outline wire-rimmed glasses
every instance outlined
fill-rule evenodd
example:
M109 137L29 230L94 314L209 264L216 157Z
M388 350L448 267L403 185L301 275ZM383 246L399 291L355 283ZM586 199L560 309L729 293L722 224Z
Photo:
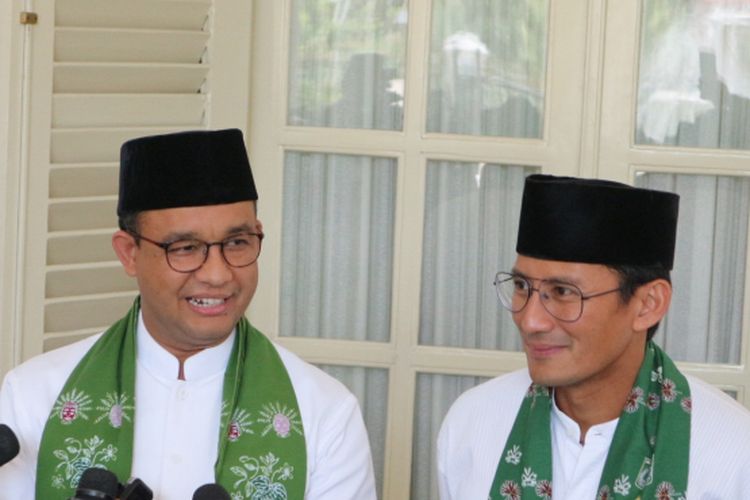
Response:
M503 272L498 272L493 283L500 302L506 309L513 313L521 312L528 303L532 294L535 290L539 295L541 303L547 312L558 320L566 322L575 322L582 316L584 301L621 290L620 287L584 296L581 290L576 285L556 280L535 279L537 286L532 286L531 280L521 275Z
M229 266L240 268L250 266L258 259L261 249L262 240L264 235L260 233L244 232L233 235L220 241L208 242L197 239L181 239L172 241L160 242L146 237L130 230L129 234L137 239L141 239L164 249L168 265L175 271L182 273L189 273L198 270L206 261L211 246L219 246L222 257Z

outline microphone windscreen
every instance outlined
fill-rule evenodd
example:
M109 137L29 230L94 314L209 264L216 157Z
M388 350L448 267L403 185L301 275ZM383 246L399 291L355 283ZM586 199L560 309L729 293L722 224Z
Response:
M153 492L141 479L135 478L128 483L120 494L119 500L153 500Z
M194 492L192 500L231 500L231 498L226 490L221 485L214 483L210 483L201 486Z
M118 495L120 486L116 475L111 471L101 468L92 467L85 470L82 474L77 487L76 494L76 499L110 499L114 500Z
M8 462L18 455L20 448L18 440L12 429L5 424L0 424L0 466L1 466Z

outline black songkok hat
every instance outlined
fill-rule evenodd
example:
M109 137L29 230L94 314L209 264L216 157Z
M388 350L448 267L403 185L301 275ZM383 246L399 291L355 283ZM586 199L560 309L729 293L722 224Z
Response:
M541 259L611 265L661 266L671 271L673 265L679 200L679 196L673 193L639 188L611 181L542 175L531 175L526 179L522 202L518 239L516 249L519 254Z
M213 131L191 131L137 138L126 142L121 146L118 215L148 210L182 207L226 204L258 198L241 131L236 129Z

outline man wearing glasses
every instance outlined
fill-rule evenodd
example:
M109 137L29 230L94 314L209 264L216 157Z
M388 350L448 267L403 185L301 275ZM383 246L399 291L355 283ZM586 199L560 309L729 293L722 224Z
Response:
M66 499L73 496L83 472L92 467L111 470L122 484L137 476L162 500L187 500L202 484L219 483L234 498L336 499L375 499L375 488L368 440L356 398L340 383L267 339L243 317L256 289L263 228L256 216L257 194L240 130L186 132L134 139L122 145L118 212L120 229L112 238L113 247L126 273L137 280L139 295L128 314L104 333L42 355L9 372L0 394L0 419L15 431L22 446L20 455L0 469L1 498L18 499Z
M750 412L726 395L702 381L682 374L668 356L651 340L670 303L672 289L670 280L676 235L678 197L670 193L639 189L614 182L534 175L527 178L523 197L515 263L510 271L497 273L494 283L501 305L511 313L520 333L527 360L527 369L495 378L466 392L455 402L444 421L438 440L438 473L441 500L494 499L723 499L750 498Z

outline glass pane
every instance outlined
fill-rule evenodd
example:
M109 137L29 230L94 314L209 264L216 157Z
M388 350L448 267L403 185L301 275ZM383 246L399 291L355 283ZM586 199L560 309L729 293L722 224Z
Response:
M520 344L515 326L509 314L500 306L492 284L496 273L511 268L515 260L515 246L523 187L526 176L539 171L536 167L508 166L490 164L429 161L426 182L420 317L420 344L487 349L520 350Z
M280 334L285 336L378 341L389 341L393 256L393 234L397 167L394 159L350 155L288 152L285 158L283 202Z
M750 149L750 3L746 1L722 0L713 1L695 0L674 1L644 0L643 5L636 139L636 143L726 149Z
M288 110L287 123L291 125L398 130L402 128L407 20L407 0L293 0L291 13Z
M680 199L675 266L672 273L673 289L672 303L668 314L659 329L656 339L675 360L694 362L739 364L740 360L747 251L748 221L750 206L750 178L741 177L678 174L642 173L636 177L636 185L679 193Z
M436 460L436 442L442 420L457 397L467 390L487 380L483 377L460 376L422 373L418 375L415 400L413 448L412 453L412 481L410 498L414 500L431 499L438 499Z
M541 138L545 100L545 82L549 2L545 0L498 0L490 2L483 0L435 0L433 4L429 64L429 88L427 118L427 128L429 132L532 138Z
M383 474L385 455L385 442L387 418L388 384L388 370L382 369L334 365L318 365L322 370L333 376L349 388L358 399L362 411L370 442L373 459L378 497L382 499Z

